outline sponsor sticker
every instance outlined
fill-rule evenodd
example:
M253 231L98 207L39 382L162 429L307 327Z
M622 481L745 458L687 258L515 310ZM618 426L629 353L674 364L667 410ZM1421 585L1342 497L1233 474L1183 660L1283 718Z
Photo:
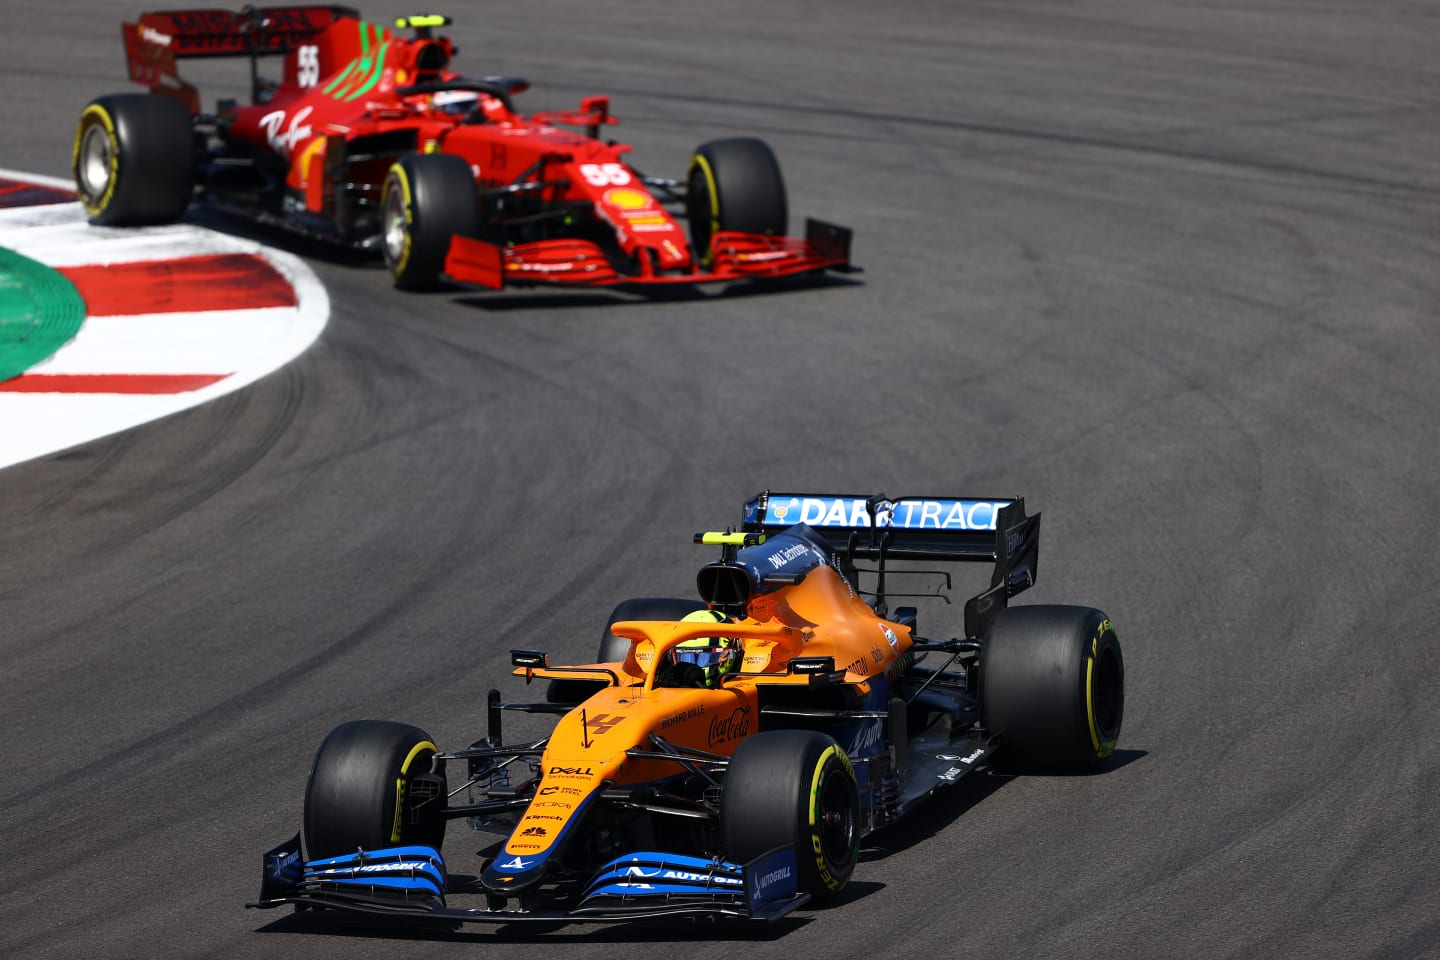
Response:
M995 531L999 512L1009 501L939 499L935 500L903 500L879 504L876 514L876 526L902 529L954 531L977 530ZM789 525L801 522L816 527L868 528L871 524L865 498L816 497L771 498L766 509L764 523Z
M494 869L510 872L518 872L529 868L535 862L535 858L526 859L519 856L515 856L511 860L503 862L497 862Z
M618 188L607 190L603 195L605 201L622 210L644 210L652 207L653 202L651 197L646 192L628 188Z
M546 772L546 776L592 777L594 776L592 768L588 767L578 767L560 766L551 766Z
M576 796L582 795L584 791L578 788L554 785L542 786L538 791L538 795L543 796L565 795ZM567 806L569 804L554 804L552 805Z
M708 742L711 747L744 738L749 735L752 710L749 706L738 706L728 715L712 717L708 730Z

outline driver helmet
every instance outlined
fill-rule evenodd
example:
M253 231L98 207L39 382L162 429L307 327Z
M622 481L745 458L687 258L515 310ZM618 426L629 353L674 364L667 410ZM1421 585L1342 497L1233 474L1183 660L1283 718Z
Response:
M454 116L467 116L478 108L479 94L473 91L449 90L436 92L431 99L432 107L439 112Z
M719 637L704 637L685 641L671 650L675 664L691 664L703 672L704 687L713 688L718 687L723 674L737 671L743 658L743 648L739 638ZM680 622L725 622L727 618L721 612L711 609L703 609L687 614Z

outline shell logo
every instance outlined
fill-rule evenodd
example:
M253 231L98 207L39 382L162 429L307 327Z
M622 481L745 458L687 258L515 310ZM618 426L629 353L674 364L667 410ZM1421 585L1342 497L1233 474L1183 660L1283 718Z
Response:
M639 190L624 188L608 190L604 196L606 202L623 210L638 210L651 206L652 198L646 193Z

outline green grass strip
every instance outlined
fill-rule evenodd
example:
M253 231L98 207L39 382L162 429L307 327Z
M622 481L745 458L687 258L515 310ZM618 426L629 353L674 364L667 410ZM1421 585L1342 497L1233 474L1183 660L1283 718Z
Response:
M76 289L64 276L45 265L0 247L0 382L13 378L51 356L77 334L86 318L85 304Z

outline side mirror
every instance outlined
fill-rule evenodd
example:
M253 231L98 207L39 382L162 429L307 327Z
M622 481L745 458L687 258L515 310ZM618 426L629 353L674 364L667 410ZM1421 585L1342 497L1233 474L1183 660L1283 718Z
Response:
M844 681L845 672L835 668L834 659L831 655L822 657L804 657L791 659L788 666L789 673L793 675L807 675L811 686L838 684Z

